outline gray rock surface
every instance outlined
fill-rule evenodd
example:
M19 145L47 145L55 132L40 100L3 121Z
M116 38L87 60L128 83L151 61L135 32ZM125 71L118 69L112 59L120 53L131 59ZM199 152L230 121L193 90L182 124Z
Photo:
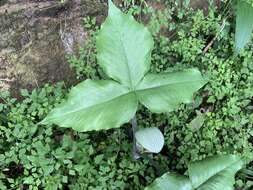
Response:
M30 89L41 86L46 83L52 83L63 80L70 84L74 82L75 78L67 62L65 57L67 53L77 52L78 47L83 46L87 37L86 33L81 25L81 19L85 16L96 16L98 21L104 19L106 12L106 4L98 0L66 0L62 3L58 0L0 0L0 90L11 90L14 96L18 95L19 89L24 88Z

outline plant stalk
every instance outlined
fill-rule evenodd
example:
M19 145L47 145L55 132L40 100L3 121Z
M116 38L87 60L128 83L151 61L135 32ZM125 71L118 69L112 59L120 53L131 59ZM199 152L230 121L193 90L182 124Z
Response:
M135 115L131 121L132 127L133 143L133 149L132 154L133 152L133 158L137 160L138 158L139 160L140 156L136 143L135 133L136 133L138 129L136 115Z

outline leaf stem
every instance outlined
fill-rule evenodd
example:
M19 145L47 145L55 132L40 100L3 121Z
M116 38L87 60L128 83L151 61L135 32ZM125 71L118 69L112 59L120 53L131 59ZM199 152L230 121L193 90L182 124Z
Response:
M140 153L139 155L138 149L136 143L136 141L135 134L138 129L137 121L136 116L136 114L132 119L131 121L132 127L133 143L133 149L132 154L133 152L133 158L137 160L139 157L140 159Z

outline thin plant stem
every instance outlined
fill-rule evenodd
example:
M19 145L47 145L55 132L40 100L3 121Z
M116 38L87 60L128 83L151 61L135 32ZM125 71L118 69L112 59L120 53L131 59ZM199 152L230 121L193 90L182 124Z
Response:
M132 127L133 143L133 158L136 159L140 158L140 153L139 155L138 149L136 143L136 141L135 134L138 129L137 121L136 116L136 114L131 121Z

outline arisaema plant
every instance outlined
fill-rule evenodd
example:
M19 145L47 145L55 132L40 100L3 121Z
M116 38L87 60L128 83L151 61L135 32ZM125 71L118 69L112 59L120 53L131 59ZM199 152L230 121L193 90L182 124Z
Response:
M178 175L173 173L169 173L169 172L158 178L149 186L144 189L147 190L234 190L234 184L235 182L234 177L238 170L240 170L243 166L245 164L243 159L238 156L234 155L220 155L222 156L217 156L205 159L201 161L195 162L189 165L188 170L188 177L186 176Z
M188 103L192 101L192 95L206 83L197 69L189 69L179 72L175 72L159 74L150 73L151 53L154 43L151 35L147 28L137 22L131 15L123 13L109 0L109 12L106 20L101 27L100 31L97 38L97 59L99 64L110 79L111 80L86 80L71 89L67 100L51 111L47 117L40 124L56 124L62 127L70 128L82 132L94 130L101 130L117 128L131 120L135 116L139 104L142 104L154 113L170 112L177 108L180 103ZM150 128L137 133L137 143L145 147L151 152L158 152L161 148L163 141L162 135L156 129ZM152 141L147 141L151 138L156 139Z

